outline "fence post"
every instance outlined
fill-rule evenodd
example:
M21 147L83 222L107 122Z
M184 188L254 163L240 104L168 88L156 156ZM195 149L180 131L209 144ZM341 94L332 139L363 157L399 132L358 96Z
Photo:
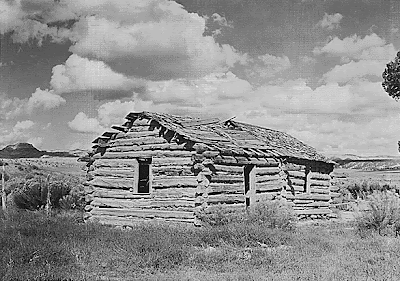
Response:
M5 214L7 210L6 203L6 199L5 182L5 163L6 162L2 161L2 173L1 171L2 178L1 182L2 184L2 209Z
M49 173L46 179L47 193L46 207L45 207L47 215L49 216L50 215L51 205L51 188L49 183L50 175Z

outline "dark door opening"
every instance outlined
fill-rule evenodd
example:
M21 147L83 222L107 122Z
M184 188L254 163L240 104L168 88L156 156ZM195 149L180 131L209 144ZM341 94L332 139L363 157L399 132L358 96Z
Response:
M250 206L252 197L254 197L253 194L255 192L254 187L254 165L247 165L245 166L244 167L244 185L245 201L246 207L249 207Z

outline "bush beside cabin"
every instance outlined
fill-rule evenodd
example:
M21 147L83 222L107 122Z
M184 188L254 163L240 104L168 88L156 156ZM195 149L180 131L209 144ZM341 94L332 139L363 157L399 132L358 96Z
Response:
M127 122L120 126L112 126L113 131L107 132L93 141L93 152L79 160L88 162L87 201L86 211L88 219L111 225L133 225L139 221L152 220L173 221L200 224L199 218L222 207L225 211L241 212L259 202L277 199L286 200L300 217L329 218L332 214L330 203L332 198L330 173L333 169L333 163L329 162L313 148L285 133L231 120L223 121L216 119L202 119L147 112L131 113L126 116Z

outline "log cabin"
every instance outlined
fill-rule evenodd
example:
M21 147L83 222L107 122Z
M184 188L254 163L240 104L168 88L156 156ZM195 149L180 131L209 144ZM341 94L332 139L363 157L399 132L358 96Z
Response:
M245 210L258 202L277 199L286 200L300 218L329 218L332 214L330 207L332 197L330 174L333 170L334 163L328 161L312 147L285 133L232 120L222 121L216 118L210 119L203 119L148 112L131 112L126 117L126 122L122 125L116 125L93 141L93 152L80 160L87 162L87 173L86 218L110 225L129 226L141 221L156 220L201 224L200 216L221 207L233 212Z

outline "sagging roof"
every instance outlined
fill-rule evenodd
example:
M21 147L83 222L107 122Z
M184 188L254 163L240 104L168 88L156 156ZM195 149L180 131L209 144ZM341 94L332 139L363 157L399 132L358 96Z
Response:
M317 161L328 162L325 157L317 152L314 148L283 132L231 120L222 121L217 118L209 119L203 119L192 117L149 112L131 112L125 118L129 120L144 119L152 120L167 129L175 132L185 138L194 142L203 143L212 148L222 151L229 151L239 154L254 153L260 156L286 157ZM125 124L120 126L113 126L113 128L122 131L128 131L123 128L128 129ZM100 138L108 136L104 135Z

